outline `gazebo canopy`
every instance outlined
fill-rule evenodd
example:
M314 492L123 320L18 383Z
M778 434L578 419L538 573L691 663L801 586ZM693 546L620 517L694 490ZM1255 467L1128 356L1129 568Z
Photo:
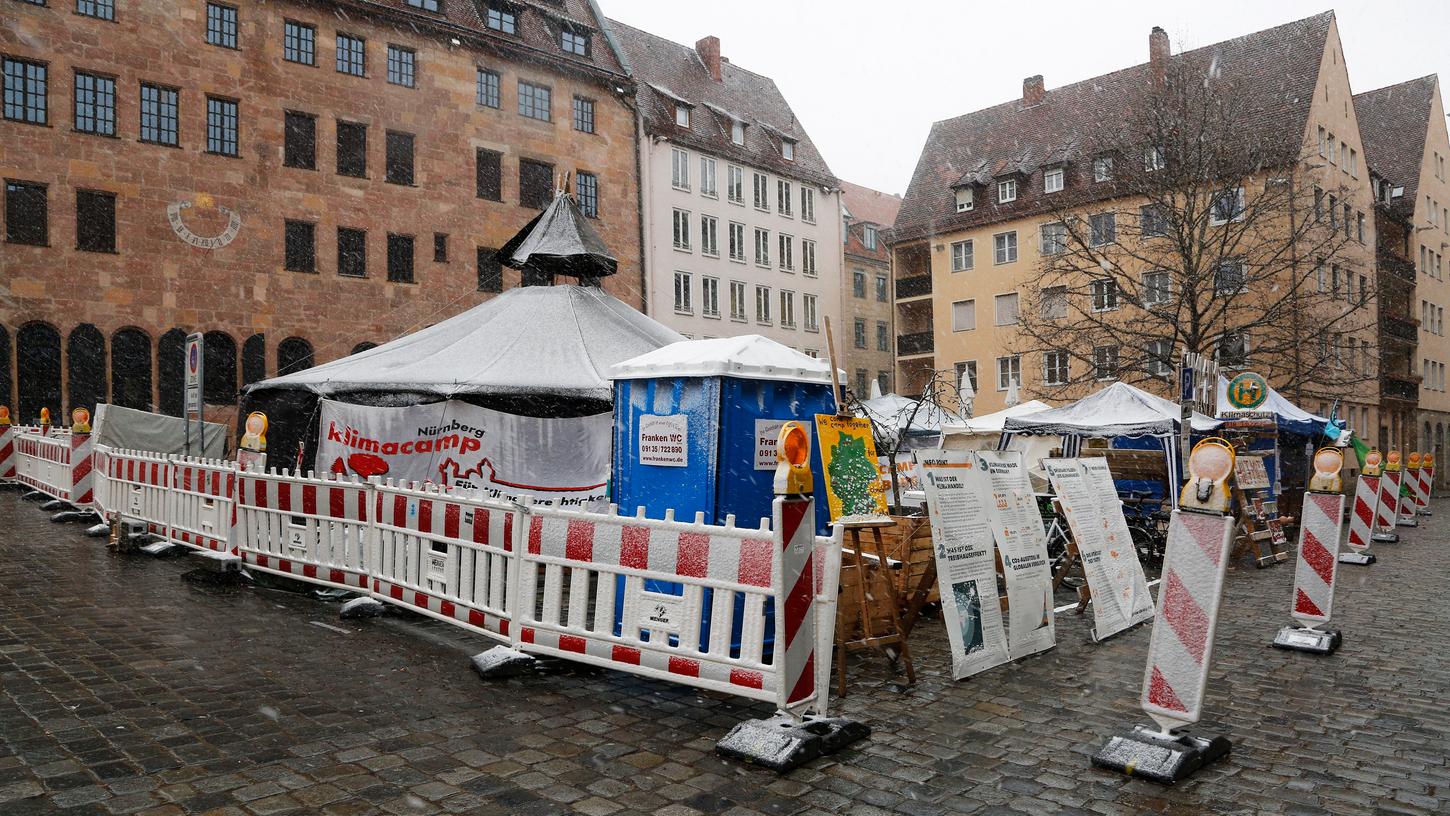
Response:
M1105 388L1076 402L1023 416L1005 418L1003 431L1013 433L1074 436L1080 437L1159 436L1174 433L1182 418L1179 405L1123 382L1115 382ZM1194 412L1192 419L1193 430L1210 431L1222 424L1217 420Z
M617 260L568 194L559 191L551 204L497 251L501 263L524 272L548 276L563 274L583 279L593 279L615 274L617 270Z

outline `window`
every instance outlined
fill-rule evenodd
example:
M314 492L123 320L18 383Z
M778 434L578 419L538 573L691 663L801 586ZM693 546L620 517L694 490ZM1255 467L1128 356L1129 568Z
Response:
M674 119L676 126L687 130L691 128L691 107L685 104L676 102L674 106Z
M1358 172L1357 151L1352 148L1349 151L1349 158L1348 167L1351 177L1358 178Z
M974 266L973 240L956 241L951 244L951 272L958 272L971 270Z
M301 112L284 111L284 146L283 165L289 167L311 170L315 169L315 145L316 117Z
M728 246L729 256L731 260L743 262L746 260L746 250L744 244L744 225L737 222L731 222L728 226Z
M1161 205L1145 205L1140 208L1140 230L1143 237L1161 237L1169 234L1169 226L1167 213Z
M1119 305L1119 292L1115 279L1099 279L1092 282L1090 286L1090 295L1093 312L1103 312L1117 309Z
M206 10L206 43L233 49L238 48L237 33L238 29L237 8L217 3L208 3Z
M678 250L689 251L691 247L690 240L690 212L679 209L673 209L673 247Z
M674 312L682 314L693 314L691 286L691 276L689 272L678 271L674 272Z
M1019 295L1015 293L998 294L994 298L994 306L995 324L1001 326L1018 324L1019 320Z
M965 381L969 385L973 392L977 391L978 386L977 365L975 360L970 361L956 362L955 367L957 376L956 381L959 386Z
M77 131L107 136L115 136L116 99L115 101L115 78L77 72L75 76L74 103L74 127Z
M745 126L743 122L736 120L732 120L731 135L732 144L743 146L745 143Z
M1156 146L1152 146L1145 149L1144 154L1144 168L1145 172L1153 172L1166 168L1166 161L1162 149Z
M448 263L448 235L444 233L435 233L433 237L434 251L434 263Z
M140 116L139 137L141 141L170 146L178 146L178 93L175 89L144 83L140 86Z
M366 159L367 125L348 122L339 120L336 125L336 154L337 174L351 177L366 178Z
M1343 230L1346 238L1351 237L1352 221L1352 207L1348 202L1343 205Z
M730 202L743 205L743 169L734 165L729 165L727 169L727 197Z
M1231 295L1243 292L1246 288L1246 277L1243 262L1236 259L1225 259L1219 263L1215 270L1214 285L1216 295Z
M492 292L501 292L503 288L503 270L497 248L485 247L478 247L476 251L477 277L477 291Z
M716 183L716 163L714 159L702 156L700 162L700 191L701 195L712 198L718 198Z
M1015 179L1006 179L998 182L997 187L998 197L999 203L1008 203L1016 200L1017 194L1017 183Z
M780 308L779 319L780 325L784 328L795 328L794 305L794 292L787 290L780 290Z
M997 390L1006 391L1014 384L1020 387L1021 383L1021 355L1010 355L997 358Z
M1167 304L1171 299L1171 273L1163 270L1147 271L1143 277L1142 301L1145 306L1151 307Z
M497 109L501 107L500 90L501 79L499 73L479 67L476 71L476 101L479 106Z
M555 193L554 174L554 165L526 159L519 159L520 183L520 206L538 209L546 209L551 202Z
M76 233L77 249L84 251L112 253L116 251L116 197L114 193L82 190L76 192Z
M284 45L283 54L285 60L308 65L315 65L315 27L290 20L285 20L284 25Z
M315 248L315 224L305 221L285 220L284 225L284 270L306 273L316 273Z
M1337 146L1338 142L1332 132L1327 132L1328 157L1331 164L1338 164Z
M236 101L207 96L207 152L221 155L238 157L238 105Z
M1050 193L1058 192L1064 189L1065 173L1064 168L1059 167L1046 170L1043 175L1044 183L1044 193Z
M755 263L760 266L768 267L770 265L769 250L769 232L761 229L754 230L755 242Z
M802 294L802 307L804 318L804 329L809 332L819 331L818 307L817 295L811 294Z
M816 242L808 239L803 239L801 243L802 255L802 260L801 269L803 274L808 277L816 277L817 273L816 264Z
M1211 207L1211 224L1218 225L1243 219L1245 210L1244 192L1241 187L1227 190L1217 193L1214 197Z
M885 322L879 320L876 325L876 329L877 351L888 352L891 350L889 325Z
M414 184L414 134L392 131L386 131L385 136L385 178L388 183L410 185Z
M502 172L501 167L502 153L482 148L476 148L476 194L478 198L495 201L501 201L501 180Z
M1318 152L1321 157L1327 157L1328 153L1327 149L1326 132L1325 128L1321 126L1317 128L1318 144Z
M412 49L391 44L387 45L387 83L408 87L415 87L415 53Z
M1066 286L1051 286L1043 289L1040 304L1040 316L1044 319L1061 319L1066 318L1068 310L1068 291Z
M878 246L878 233L876 228L871 225L866 225L863 230L863 243L867 250L876 250Z
M788 139L782 139L781 144L781 154L784 159L788 161L793 161L795 157L795 142Z
M700 243L702 255L718 257L718 221L714 216L702 215L700 221Z
M771 306L770 291L769 287L761 286L756 286L755 290L756 296L756 321L763 324L769 324L771 321Z
M777 180L777 208L781 215L788 217L792 217L792 208L793 198L791 183L783 179Z
M338 272L340 276L360 278L366 277L366 231L358 229L339 227L337 234Z
M1119 346L1102 346L1094 348L1094 375L1096 379L1101 380L1113 379L1117 377L1119 368Z
M1149 374L1153 376L1166 376L1173 373L1173 354L1171 340L1160 339L1149 342L1145 349L1145 366Z
M520 80L518 84L518 108L521 116L542 121L551 121L551 89L546 86L537 85Z
M889 284L888 277L882 273L875 276L875 289L877 302L886 303L889 299Z
M45 185L28 182L7 180L5 184L5 197L6 241L11 243L48 246L48 191Z
M595 133L595 105L592 99L575 96L573 100L573 129L585 133Z
M858 398L867 394L868 372L866 369L856 369L855 376L855 392Z
M701 277L701 314L706 317L716 318L720 317L719 304L719 279L714 277Z
M866 297L866 275L863 269L855 269L853 272L853 293L854 297L861 299Z
M436 12L440 11L440 0L407 0L407 4L413 7L432 12Z
M360 77L365 76L365 39L355 36L338 32L336 36L336 47L335 66L337 72Z
M1069 376L1069 356L1066 350L1054 350L1044 353L1043 360L1043 383L1050 386L1067 384Z
M591 218L597 218L599 211L599 188L597 175L579 170L576 174L576 188L578 205L582 214Z
M387 239L387 278L389 282L408 283L414 283L414 237L409 235L388 234Z
M690 164L689 155L686 151L673 147L671 152L672 176L672 186L677 189L689 190L689 172Z
M1092 246L1101 246L1114 243L1116 239L1116 233L1115 212L1094 214L1090 216L1090 242Z
M1323 216L1324 202L1324 191L1316 185L1313 189L1313 208L1315 221L1322 220Z
M740 281L730 281L730 316L732 320L744 322L747 318L746 309L746 294L747 288L745 283ZM812 297L812 306L814 301Z
M1041 255L1050 256L1064 253L1067 248L1067 228L1065 224L1059 223L1052 223L1041 226Z
M800 189L800 216L802 220L807 223L815 223L814 206L815 193L813 189L803 184Z
M753 173L753 184L754 204L755 208L764 211L769 212L770 204L768 193L768 177L760 173Z
M5 57L3 61L4 87L4 118L11 120L35 124L48 124L47 98L48 94L48 69L45 64Z
M1218 362L1222 365L1228 367L1243 367L1248 365L1248 341L1246 335L1240 332L1227 332L1221 336L1218 346Z
M561 30L561 47L564 52L587 57L590 50L590 36L588 32L574 27L564 26Z
M1328 194L1328 212L1331 230L1338 230L1338 210L1337 197L1332 194Z
M515 34L517 26L516 15L512 8L501 3L489 3L486 9L485 21L488 28L508 34Z
M76 10L77 14L105 20L114 20L114 0L76 0Z
M780 234L778 243L779 259L779 266L782 271L791 272L794 268L793 241L793 237L785 234Z
M854 343L856 348L861 349L867 348L867 325L865 320L857 317L854 321Z
M994 236L994 263L1003 264L1017 261L1017 235L1015 231L1000 233Z
M975 299L969 299L953 302L952 307L952 328L954 332L968 331L975 330L976 326Z
M1106 182L1111 180L1113 171L1113 159L1110 157L1097 157L1093 163L1093 173L1095 182Z
M970 187L961 187L955 189L954 194L956 212L963 212L972 210L974 207L974 190Z

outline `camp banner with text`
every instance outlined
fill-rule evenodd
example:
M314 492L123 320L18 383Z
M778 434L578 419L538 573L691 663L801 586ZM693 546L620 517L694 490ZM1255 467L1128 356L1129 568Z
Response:
M836 520L883 515L888 512L884 485L878 480L877 457L870 421L864 418L820 414L815 417L831 520Z

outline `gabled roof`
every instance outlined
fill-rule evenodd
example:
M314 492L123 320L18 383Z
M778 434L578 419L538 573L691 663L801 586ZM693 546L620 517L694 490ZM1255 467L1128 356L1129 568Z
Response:
M841 180L842 203L847 213L854 222L874 224L884 228L890 228L894 223L902 203L901 196L889 194Z
M668 40L614 20L608 21L637 81L637 101L643 114L645 131L718 156L791 178L834 188L839 184L773 80L722 60L720 82L714 81L694 48ZM675 125L675 105L682 101L693 106L689 130ZM731 139L731 119L745 123L745 145L735 145ZM794 161L782 158L781 138L795 140Z
M1412 211L1417 200L1417 190L1437 81L1436 75L1431 75L1355 95L1353 101L1367 164L1371 170L1394 185L1403 186L1405 192L1401 202Z
M1092 185L1090 171L1084 170L1094 156L1085 155L1099 134L1129 119L1147 99L1152 87L1152 66L1146 62L1119 71L1046 91L1041 103L1028 106L1019 99L934 124L923 149L895 226L895 240L908 240L1049 210L1038 183L1020 185L1017 201L998 206L988 195L977 195L973 211L955 213L953 186L967 183L982 184L1012 172L1030 174L1057 163L1069 161L1068 187L1081 189L1086 200L1113 196L1113 184ZM1173 56L1173 62L1232 84L1243 107L1257 119L1254 127L1287 155L1298 155L1334 12L1326 13Z

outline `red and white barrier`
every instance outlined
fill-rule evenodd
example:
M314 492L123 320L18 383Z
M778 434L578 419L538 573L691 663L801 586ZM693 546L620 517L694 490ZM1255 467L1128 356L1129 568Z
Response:
M1175 510L1171 517L1158 600L1157 616L1152 631L1140 705L1165 731L1198 721L1201 714L1234 522L1231 516Z
M309 582L363 590L371 588L368 570L370 488L366 483L274 472L262 473L236 472L236 521L233 545L245 564L259 570Z
M1395 530L1399 501L1399 491L1401 472L1397 470L1386 470L1379 480L1379 501L1376 509L1374 531L1375 540L1397 541Z
M1395 525L1400 526L1417 527L1415 491L1418 484L1420 467L1404 469L1400 474L1401 484L1397 491L1396 500L1396 512Z
M169 511L169 495L171 487L173 463L164 454L127 450L107 450L106 486L101 490L105 503L100 509L102 513L111 512L118 513L121 519L144 523L148 533L169 540L172 521Z
M1350 516L1347 546L1356 553L1362 552L1370 547L1376 512L1378 506L1381 476L1373 475L1360 475L1357 481L1352 512Z
M171 456L171 485L168 494L169 540L176 544L228 554L235 554L232 532L236 519L234 501L237 473L231 462L223 461Z
M65 499L78 507L89 508L93 502L94 467L93 462L94 445L92 434L88 433L72 433L69 438L70 454L68 461L71 481Z
M15 439L18 433L25 429L12 425L0 425L0 482L9 481L16 479L17 461L17 456L15 448Z
M1429 469L1423 465L1412 472L1417 476L1412 493L1414 501L1415 512L1419 515L1426 515L1431 485Z
M1338 544L1345 499L1344 494L1334 493L1305 492L1300 528L1299 555L1295 572L1293 601L1291 615L1312 627L1330 620L1337 567Z
M70 434L63 432L49 434L39 431L27 431L16 434L15 449L17 460L16 481L54 498L69 501L72 486L71 465L71 447Z

